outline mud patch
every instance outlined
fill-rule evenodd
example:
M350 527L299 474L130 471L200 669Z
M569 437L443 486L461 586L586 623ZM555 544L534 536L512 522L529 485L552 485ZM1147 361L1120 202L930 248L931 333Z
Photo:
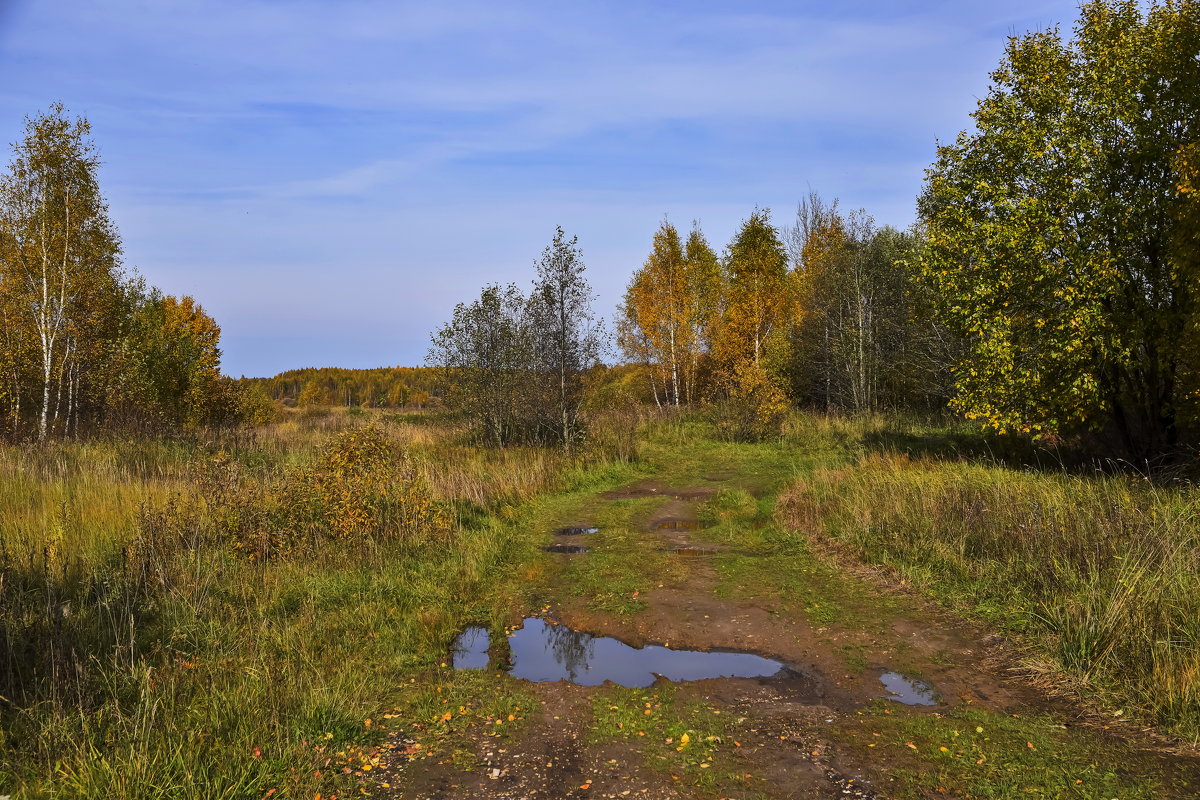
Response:
M609 682L631 688L647 688L660 678L675 682L694 681L715 678L771 678L792 672L781 662L746 652L676 650L657 645L635 648L615 638L591 635L541 618L525 618L522 627L507 637L511 660L507 671L514 677L535 682L565 681L585 686L594 686ZM484 628L472 627L461 633L454 644L454 666L458 669L487 669L488 634Z
M909 678L899 673L887 671L880 676L880 681L888 692L888 699L908 705L930 706L938 704L937 694L931 686L923 681Z
M697 489L682 489L666 487L654 481L644 481L604 493L600 497L609 500L638 499L656 497L687 501L695 501L705 499L715 494L715 490L707 488Z

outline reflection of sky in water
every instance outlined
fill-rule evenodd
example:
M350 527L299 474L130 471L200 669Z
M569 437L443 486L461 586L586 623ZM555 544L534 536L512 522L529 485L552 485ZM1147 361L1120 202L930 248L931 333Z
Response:
M615 639L576 632L563 625L552 625L539 618L530 618L508 638L513 661L510 671L512 676L536 682L566 680L582 685L594 686L609 681L628 687L648 687L660 675L672 681L687 681L721 677L765 677L777 674L784 666L779 662L752 654L674 650L660 646L634 648ZM482 638L483 662L464 656L460 664L459 652L480 647L478 634L471 636L471 632L484 630L473 628L464 632L456 643L455 668L486 668L486 631Z
M576 554L589 552L587 546L566 544L556 544L547 546L543 548L546 552L557 553L563 553Z
M453 665L455 669L487 669L488 663L489 633L484 627L469 627L456 639L453 652Z
M901 674L893 672L884 672L879 679L890 694L888 698L908 705L936 705L937 701L935 692L930 685L922 681L908 678Z

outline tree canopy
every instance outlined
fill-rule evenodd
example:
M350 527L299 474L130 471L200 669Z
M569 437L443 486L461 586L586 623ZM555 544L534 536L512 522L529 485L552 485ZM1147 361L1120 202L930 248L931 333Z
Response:
M1115 430L1131 453L1157 452L1177 442L1182 334L1195 314L1195 267L1180 240L1179 152L1200 137L1200 5L1191 0L1143 6L1131 0L1100 0L1083 4L1074 37L1067 41L1055 28L1012 38L988 93L974 113L975 127L939 149L919 205L929 238L922 264L937 297L942 320L967 339L967 352L955 368L956 408L996 429L1046 435L1082 428Z

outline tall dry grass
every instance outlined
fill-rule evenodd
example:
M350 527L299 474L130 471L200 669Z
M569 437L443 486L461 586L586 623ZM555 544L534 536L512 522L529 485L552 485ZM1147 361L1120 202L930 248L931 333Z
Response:
M782 499L780 509L793 528L829 540L872 563L890 565L949 603L1023 635L1034 651L1085 689L1129 710L1140 709L1145 719L1186 738L1200 739L1200 493L1188 486L1160 487L1139 476L1015 469L993 462L868 452L849 467L822 469L798 481Z
M261 796L272 788L296 796L353 790L344 775L323 763L381 735L363 721L394 699L409 677L438 664L452 635L469 616L481 613L538 553L527 537L495 516L548 489L594 479L623 459L600 450L571 454L534 450L485 451L473 447L462 431L431 416L307 412L290 414L261 429L180 440L120 440L0 447L0 776L0 793L19 797L213 798ZM430 510L440 509L451 525L436 535L415 535ZM403 462L377 461L379 439L403 453ZM345 442L377 466L364 470L347 461Z

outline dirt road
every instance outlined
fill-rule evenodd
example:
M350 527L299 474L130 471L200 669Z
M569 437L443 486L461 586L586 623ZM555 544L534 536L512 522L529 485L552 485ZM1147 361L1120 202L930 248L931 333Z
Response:
M884 573L838 562L837 556L776 544L742 547L737 523L715 524L709 508L714 485L671 486L647 480L597 497L559 525L599 531L532 532L558 544L582 545L588 552L549 555L562 586L540 615L556 624L639 647L663 644L672 650L741 651L777 659L787 668L768 678L714 678L673 684L661 678L651 687L583 686L564 681L527 683L535 703L516 733L497 737L495 726L480 725L472 759L411 758L411 747L398 740L377 779L399 798L596 798L1067 797L1185 797L1195 790L1200 761L1139 733L1118 714L1105 718L1046 692L1003 641L923 600ZM577 585L605 578L587 572L617 556L645 566L646 588L631 591L629 613L613 613ZM905 705L880 678L931 689L935 700L929 705Z

